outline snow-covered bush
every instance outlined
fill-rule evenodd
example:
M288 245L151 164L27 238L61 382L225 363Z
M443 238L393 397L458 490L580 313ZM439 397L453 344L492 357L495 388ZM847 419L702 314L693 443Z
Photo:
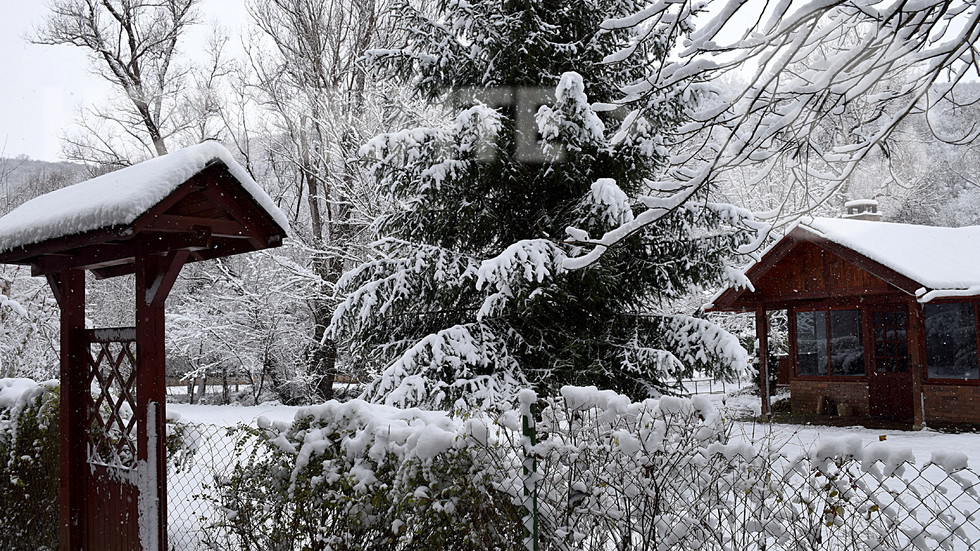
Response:
M24 267L0 266L0 377L30 377L41 380L57 375L59 327L58 322L58 308L43 279L33 278L29 269Z
M968 468L965 454L937 453L929 464L916 466L910 453L882 444L864 445L858 440L827 441L801 453L790 454L764 430L761 437L742 433L707 400L666 397L635 402L611 390L565 386L558 397L538 399L529 389L519 393L520 407L495 416L393 408L359 401L331 402L301 411L293 425L261 423L244 442L251 451L222 485L220 498L239 549L522 549L522 527L536 527L539 549L717 551L737 549L803 550L963 549L980 534L974 515L980 504L980 479Z
M58 387L56 381L40 384L28 379L0 379L0 513L0 549L24 549L55 550L58 545L58 484L59 458Z
M974 514L980 505L977 474L967 470L967 457L960 453L936 453L929 464L917 465L911 452L880 443L865 445L857 438L829 441L792 455L765 430L758 437L740 432L703 397L687 400L668 397L634 402L613 392L588 388L564 387L560 399L545 400L537 425L541 438L532 449L541 477L538 489L538 511L542 548L722 551L732 549L824 550L961 549L980 533Z
M691 400L668 397L632 402L626 396L592 387L563 387L561 398L543 401L538 430L541 437L533 449L543 476L539 489L539 521L548 548L600 548L607 542L614 548L643 549L654 542L665 542L664 526L680 528L718 506L719 496L708 490L716 477L729 469L712 461L710 448L727 443L730 424L704 399Z
M603 548L602 542L662 541L664 525L710 515L726 496L711 492L711 485L724 476L740 476L713 448L727 444L731 424L705 401L666 397L634 402L624 395L591 387L563 387L561 397L539 401L531 390L520 393L521 408L493 417L480 413L459 416L444 412L394 408L360 401L332 402L300 411L293 425L261 423L261 430L248 429L242 448L251 450L221 487L221 500L242 549L350 549L521 549L522 528L531 510L536 510L543 548ZM529 489L535 487L537 505L530 504ZM534 428L534 436L524 428L525 419Z
M519 507L498 486L487 468L485 455L474 444L487 435L486 425L478 421L467 422L444 413L411 409L404 410L355 400L343 403L334 401L301 410L293 425L259 422L260 430L248 429L239 449L247 450L232 475L219 486L222 505L230 513L226 519L237 540L233 548L262 550L271 549L517 549L521 541L521 517Z

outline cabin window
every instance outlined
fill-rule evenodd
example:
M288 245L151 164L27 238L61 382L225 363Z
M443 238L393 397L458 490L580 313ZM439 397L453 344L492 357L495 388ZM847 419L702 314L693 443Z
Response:
M924 321L926 336L926 353L929 378L969 380L978 379L977 326L975 307L972 303L942 303L938 304L926 304L924 308Z
M833 310L829 311L796 311L796 341L797 375L820 376L832 375L841 376L863 376L865 372L861 327L861 316L859 310Z

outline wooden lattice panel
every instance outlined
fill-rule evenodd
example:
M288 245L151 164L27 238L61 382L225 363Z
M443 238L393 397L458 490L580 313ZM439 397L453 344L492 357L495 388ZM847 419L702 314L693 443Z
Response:
M90 389L85 426L88 439L88 461L92 464L125 469L134 469L137 463L137 424L136 359L135 328L89 330L89 356L86 368L87 382Z

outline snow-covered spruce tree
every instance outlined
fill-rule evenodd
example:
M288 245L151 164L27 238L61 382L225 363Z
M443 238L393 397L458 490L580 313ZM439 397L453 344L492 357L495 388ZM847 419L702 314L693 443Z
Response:
M361 149L380 188L398 208L378 221L378 256L345 275L337 286L343 300L334 315L330 330L380 375L366 390L367 398L392 404L446 407L487 407L511 398L516 388L531 385L546 393L565 383L611 388L639 397L671 390L673 380L698 370L729 377L745 366L746 356L733 337L704 320L670 312L668 303L699 286L717 284L729 277L723 259L751 236L742 210L708 202L708 188L677 205L657 200L656 177L668 154L660 140L662 130L680 124L685 103L699 98L666 91L648 100L627 133L613 134L606 129L620 126L609 103L623 94L618 88L654 72L677 36L639 42L644 51L621 62L605 58L631 41L627 34L601 31L597 23L607 17L634 13L642 6L640 0L586 0L571 3L558 0L448 0L432 19L406 5L399 9L407 38L402 48L371 53L380 67L435 103L450 97L452 120L438 127L408 129L375 137ZM580 254L576 243L618 227L649 208L667 212L656 224L647 225L584 270L565 269L564 259ZM524 101L543 86L554 91L544 106Z

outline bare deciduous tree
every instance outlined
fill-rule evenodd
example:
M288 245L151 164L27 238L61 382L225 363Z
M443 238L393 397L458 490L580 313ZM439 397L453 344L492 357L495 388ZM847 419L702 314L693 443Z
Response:
M319 291L310 299L314 325L307 356L314 394L324 398L331 397L337 357L337 346L324 332L333 310L330 294L346 265L350 265L358 228L370 221L356 212L360 197L364 195L361 171L352 163L362 142L377 131L380 119L375 108L378 85L369 81L360 60L369 48L378 47L389 34L383 26L384 0L255 0L248 5L260 37L248 53L255 97L267 118L276 177L287 188L295 236L311 257L311 272Z
M31 41L37 44L55 45L70 44L86 50L93 62L93 69L127 98L125 102L117 102L107 108L93 108L89 110L90 119L82 121L83 135L67 139L66 152L70 158L107 164L128 164L130 154L122 150L117 138L121 136L140 145L143 154L162 155L168 153L167 139L186 124L175 116L176 96L183 86L186 74L176 63L179 41L189 26L195 22L195 6L199 0L53 0L50 12L43 25L35 31Z

